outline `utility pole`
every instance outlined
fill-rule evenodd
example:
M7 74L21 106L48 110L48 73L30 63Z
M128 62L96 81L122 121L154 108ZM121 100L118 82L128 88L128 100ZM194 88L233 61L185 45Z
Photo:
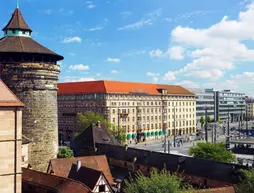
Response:
M208 127L207 120L208 122L207 118L208 120L207 113L207 105L205 108L205 139L207 144L208 140L208 130L207 125Z
M230 120L229 115L229 104L228 106L228 124L227 131L226 144L226 148L229 148L229 132L230 128L228 127L230 127L230 123L229 122L230 122L229 118Z
M118 140L120 143L120 128L119 130L120 126L120 109L118 107Z
M247 111L247 106L245 106L246 112L246 117L245 115L246 119L246 130L247 138L249 138L248 124L248 120Z
M211 140L213 144L214 142L214 125L212 125L211 134Z
M174 147L176 147L176 109L174 105Z
M170 140L168 140L168 154L170 154Z
M166 136L165 134L164 141L164 153L166 153L167 146L166 141Z
M216 143L217 137L217 124L216 122L214 133L214 143Z

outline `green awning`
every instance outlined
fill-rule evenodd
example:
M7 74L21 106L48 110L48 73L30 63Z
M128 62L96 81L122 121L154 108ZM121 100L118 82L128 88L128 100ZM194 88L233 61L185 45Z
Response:
M162 135L162 131L159 131L159 135Z
M145 132L143 133L146 138L147 134L147 133Z
M131 138L131 134L127 134L127 139L129 140Z
M147 132L147 136L150 136L152 134L149 132Z
M152 131L151 134L151 136L154 136L154 131Z
M163 134L166 135L167 134L167 130L163 130Z
M155 133L156 137L159 133L157 130Z
M136 136L136 134L132 134L132 138L135 138Z

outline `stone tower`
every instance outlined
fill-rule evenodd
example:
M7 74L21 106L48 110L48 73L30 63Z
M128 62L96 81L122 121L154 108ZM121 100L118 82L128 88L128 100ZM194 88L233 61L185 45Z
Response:
M33 140L29 154L29 163L33 169L41 171L46 171L49 160L56 157L58 149L58 127L57 104L57 84L60 67L56 62L64 58L34 41L31 37L32 31L26 23L23 18L19 8L16 8L9 22L3 29L4 37L0 39L0 74L1 78L25 105L23 112L22 127L22 131L25 136Z

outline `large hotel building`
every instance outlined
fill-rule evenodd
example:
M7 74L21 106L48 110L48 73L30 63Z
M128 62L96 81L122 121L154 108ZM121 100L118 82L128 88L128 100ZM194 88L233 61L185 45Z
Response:
M173 135L174 124L175 124L176 134L181 135L191 134L196 132L196 105L195 94L180 86L174 85L169 85L153 84L129 82L105 81L99 81L82 82L60 83L58 85L58 106L59 128L60 138L67 141L71 140L75 132L79 131L76 117L77 113L84 113L88 111L97 112L103 114L108 121L115 125L125 129L128 140L135 139L136 135L141 131L147 138L147 139L158 138L165 133L170 136Z

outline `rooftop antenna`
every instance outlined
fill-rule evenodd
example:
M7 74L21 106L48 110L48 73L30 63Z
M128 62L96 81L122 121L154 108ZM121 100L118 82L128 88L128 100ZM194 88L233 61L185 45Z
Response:
M16 0L16 8L19 8L19 0Z

